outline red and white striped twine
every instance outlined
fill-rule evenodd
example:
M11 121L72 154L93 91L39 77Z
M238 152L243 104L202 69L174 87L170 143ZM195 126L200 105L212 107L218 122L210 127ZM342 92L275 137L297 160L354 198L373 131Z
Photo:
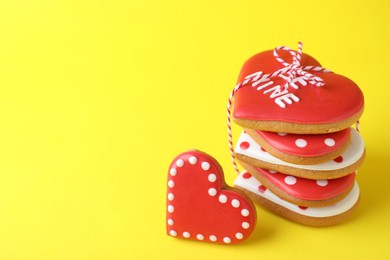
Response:
M291 86L295 88L293 81L297 76L302 77L306 81L318 87L322 87L324 84L323 80L319 77L307 72L307 71L326 72L331 72L331 71L321 67L317 66L301 66L300 63L302 55L302 47L303 45L300 41L298 44L298 51L296 52L285 46L281 46L274 49L273 55L275 56L276 60L280 62L284 67L278 70L271 74L264 74L260 71L252 74L253 75L257 75L251 80L246 78L244 81L237 84L230 94L227 106L227 119L228 141L232 163L235 171L239 174L240 173L237 165L236 160L234 153L234 147L232 135L231 118L231 113L233 100L236 93L242 86L244 86L251 81L253 87L257 87L259 83L267 82L257 88L258 90L262 89L266 87L265 85L272 85L273 83L271 79L278 76L285 78L287 82L285 86L287 87ZM293 61L291 64L283 60L279 55L280 50L288 51L291 56L292 54Z
M322 87L324 84L323 80L319 77L307 72L307 71L326 72L330 72L328 69L317 66L306 66L304 67L300 64L302 56L302 51L303 43L299 41L298 46L298 50L299 51L295 52L288 47L282 46L275 48L273 53L277 61L281 63L285 67L273 73L270 77L271 78L278 76L282 74L287 74L288 78L286 85L290 85L293 79L298 76L302 76L312 84L318 87ZM278 54L279 50L288 51L291 56L292 56L293 60L291 64L283 60Z
M232 136L231 119L231 108L235 94L239 90L241 86L244 86L240 83L236 85L236 86L231 92L229 98L227 106L227 123L228 137L228 141L229 145L230 153L231 158L234 169L238 175L239 174L240 174L236 161L234 153L234 148Z

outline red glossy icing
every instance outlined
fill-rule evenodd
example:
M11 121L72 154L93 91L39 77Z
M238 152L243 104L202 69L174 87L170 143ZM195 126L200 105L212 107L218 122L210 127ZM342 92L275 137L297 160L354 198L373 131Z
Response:
M332 152L336 151L342 147L348 139L350 135L350 129L348 128L341 131L327 134L285 134L281 135L277 133L273 132L263 131L258 130L255 132L271 146L281 152L297 156L308 157L319 156L328 154ZM295 142L300 139L305 140L308 144L304 147L298 147Z
M222 169L218 163L213 158L206 154L198 151L190 151L179 155L172 163L168 175L167 204L167 231L168 235L183 238L223 244L230 243L234 244L245 240L251 233L256 223L256 212L253 204L240 194L231 188L227 190Z
M238 90L235 96L234 109L233 117L241 119L258 120L266 121L271 120L302 124L322 124L333 123L350 118L357 113L363 108L364 101L362 92L354 82L344 76L333 73L319 72L314 72L310 71L310 73L323 79L326 84L322 87L318 87L309 84L306 86L299 85L299 89L288 88L289 93L292 93L301 100L299 102L295 102L283 108L276 104L274 98L270 98L270 93L264 94L263 92L271 87L262 90L258 90L249 83ZM283 68L283 65L276 60L272 51L265 51L254 56L245 63L241 71L238 81L240 83L244 81L245 77L258 71L261 71L266 74L272 73L279 69ZM302 55L301 66L320 66L318 61L306 54ZM285 51L280 51L281 58L290 63L292 62L291 55ZM279 84L284 85L285 81L281 78L277 77L273 78L274 86Z
M242 176L244 179L248 179L252 177L252 176L249 172L245 172Z
M268 189L263 185L259 185L258 190L262 193L263 193Z
M248 149L250 145L248 142L243 142L240 144L240 148L244 150Z
M278 188L290 195L304 200L323 200L327 199L332 198L344 192L349 187L354 184L355 177L355 173L352 173L346 176L337 179L323 180L311 180L303 178L295 177L283 174L278 172L272 173L268 170L256 168L257 172L264 177Z

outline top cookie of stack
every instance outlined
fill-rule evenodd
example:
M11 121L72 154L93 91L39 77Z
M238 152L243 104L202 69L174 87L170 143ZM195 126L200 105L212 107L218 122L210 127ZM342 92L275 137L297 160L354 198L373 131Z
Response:
M266 51L253 56L243 65L238 81L242 86L235 95L233 119L239 125L246 128L277 132L284 132L302 134L318 134L334 132L347 128L358 120L363 112L364 104L363 94L357 85L351 80L343 76L322 68L319 62L309 55L293 51L286 48L282 48L272 51Z
M302 53L302 43L296 52L286 47L279 47L272 51L261 52L245 62L239 75L238 84L232 93L234 97L233 120L244 129L233 154L252 176L280 198L301 207L328 207L343 201L355 185L355 173L364 160L365 148L360 134L351 126L358 121L364 110L364 100L362 92L352 80L323 68L319 62L309 55ZM338 221L320 224L316 222L292 218L287 214L288 218L306 224L321 225L332 224ZM310 183L315 181L322 184L311 192L317 194L312 196L308 192ZM282 177L273 177L264 170L278 171ZM333 190L320 188L333 181ZM305 186L294 184L306 182ZM286 181L279 183L278 178ZM239 183L236 186L246 186Z

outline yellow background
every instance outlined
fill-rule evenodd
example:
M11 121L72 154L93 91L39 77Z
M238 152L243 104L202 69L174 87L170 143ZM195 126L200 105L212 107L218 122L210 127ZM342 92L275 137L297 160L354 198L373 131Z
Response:
M121 1L117 0L27 1L0 0L0 259L239 259L390 259L390 191L389 153L390 105L390 50L390 5L389 1L241 1ZM228 96L235 83L242 63L254 53L284 44L295 49L298 41L304 41L304 51L315 57L327 68L352 78L365 93L366 109L361 121L368 154L358 176L362 194L360 207L349 221L333 227L315 228L298 225L258 208L258 224L253 234L245 243L234 246L221 246L170 238L165 233L165 207L166 177L169 164L176 155L191 148L197 148L214 156L223 165L227 182L231 185L235 176L228 153L225 112ZM234 127L234 138L238 137L239 129Z

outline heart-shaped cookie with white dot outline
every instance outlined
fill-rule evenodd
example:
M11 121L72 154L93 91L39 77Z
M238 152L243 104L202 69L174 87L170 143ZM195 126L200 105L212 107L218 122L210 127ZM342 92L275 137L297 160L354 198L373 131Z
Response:
M221 167L217 161L209 155L199 151L193 150L181 154L171 162L168 174L167 189L166 228L169 236L213 243L226 244L233 244L241 242L248 238L254 229L256 222L256 210L254 204L243 192L236 188L230 187L225 183L223 171Z

